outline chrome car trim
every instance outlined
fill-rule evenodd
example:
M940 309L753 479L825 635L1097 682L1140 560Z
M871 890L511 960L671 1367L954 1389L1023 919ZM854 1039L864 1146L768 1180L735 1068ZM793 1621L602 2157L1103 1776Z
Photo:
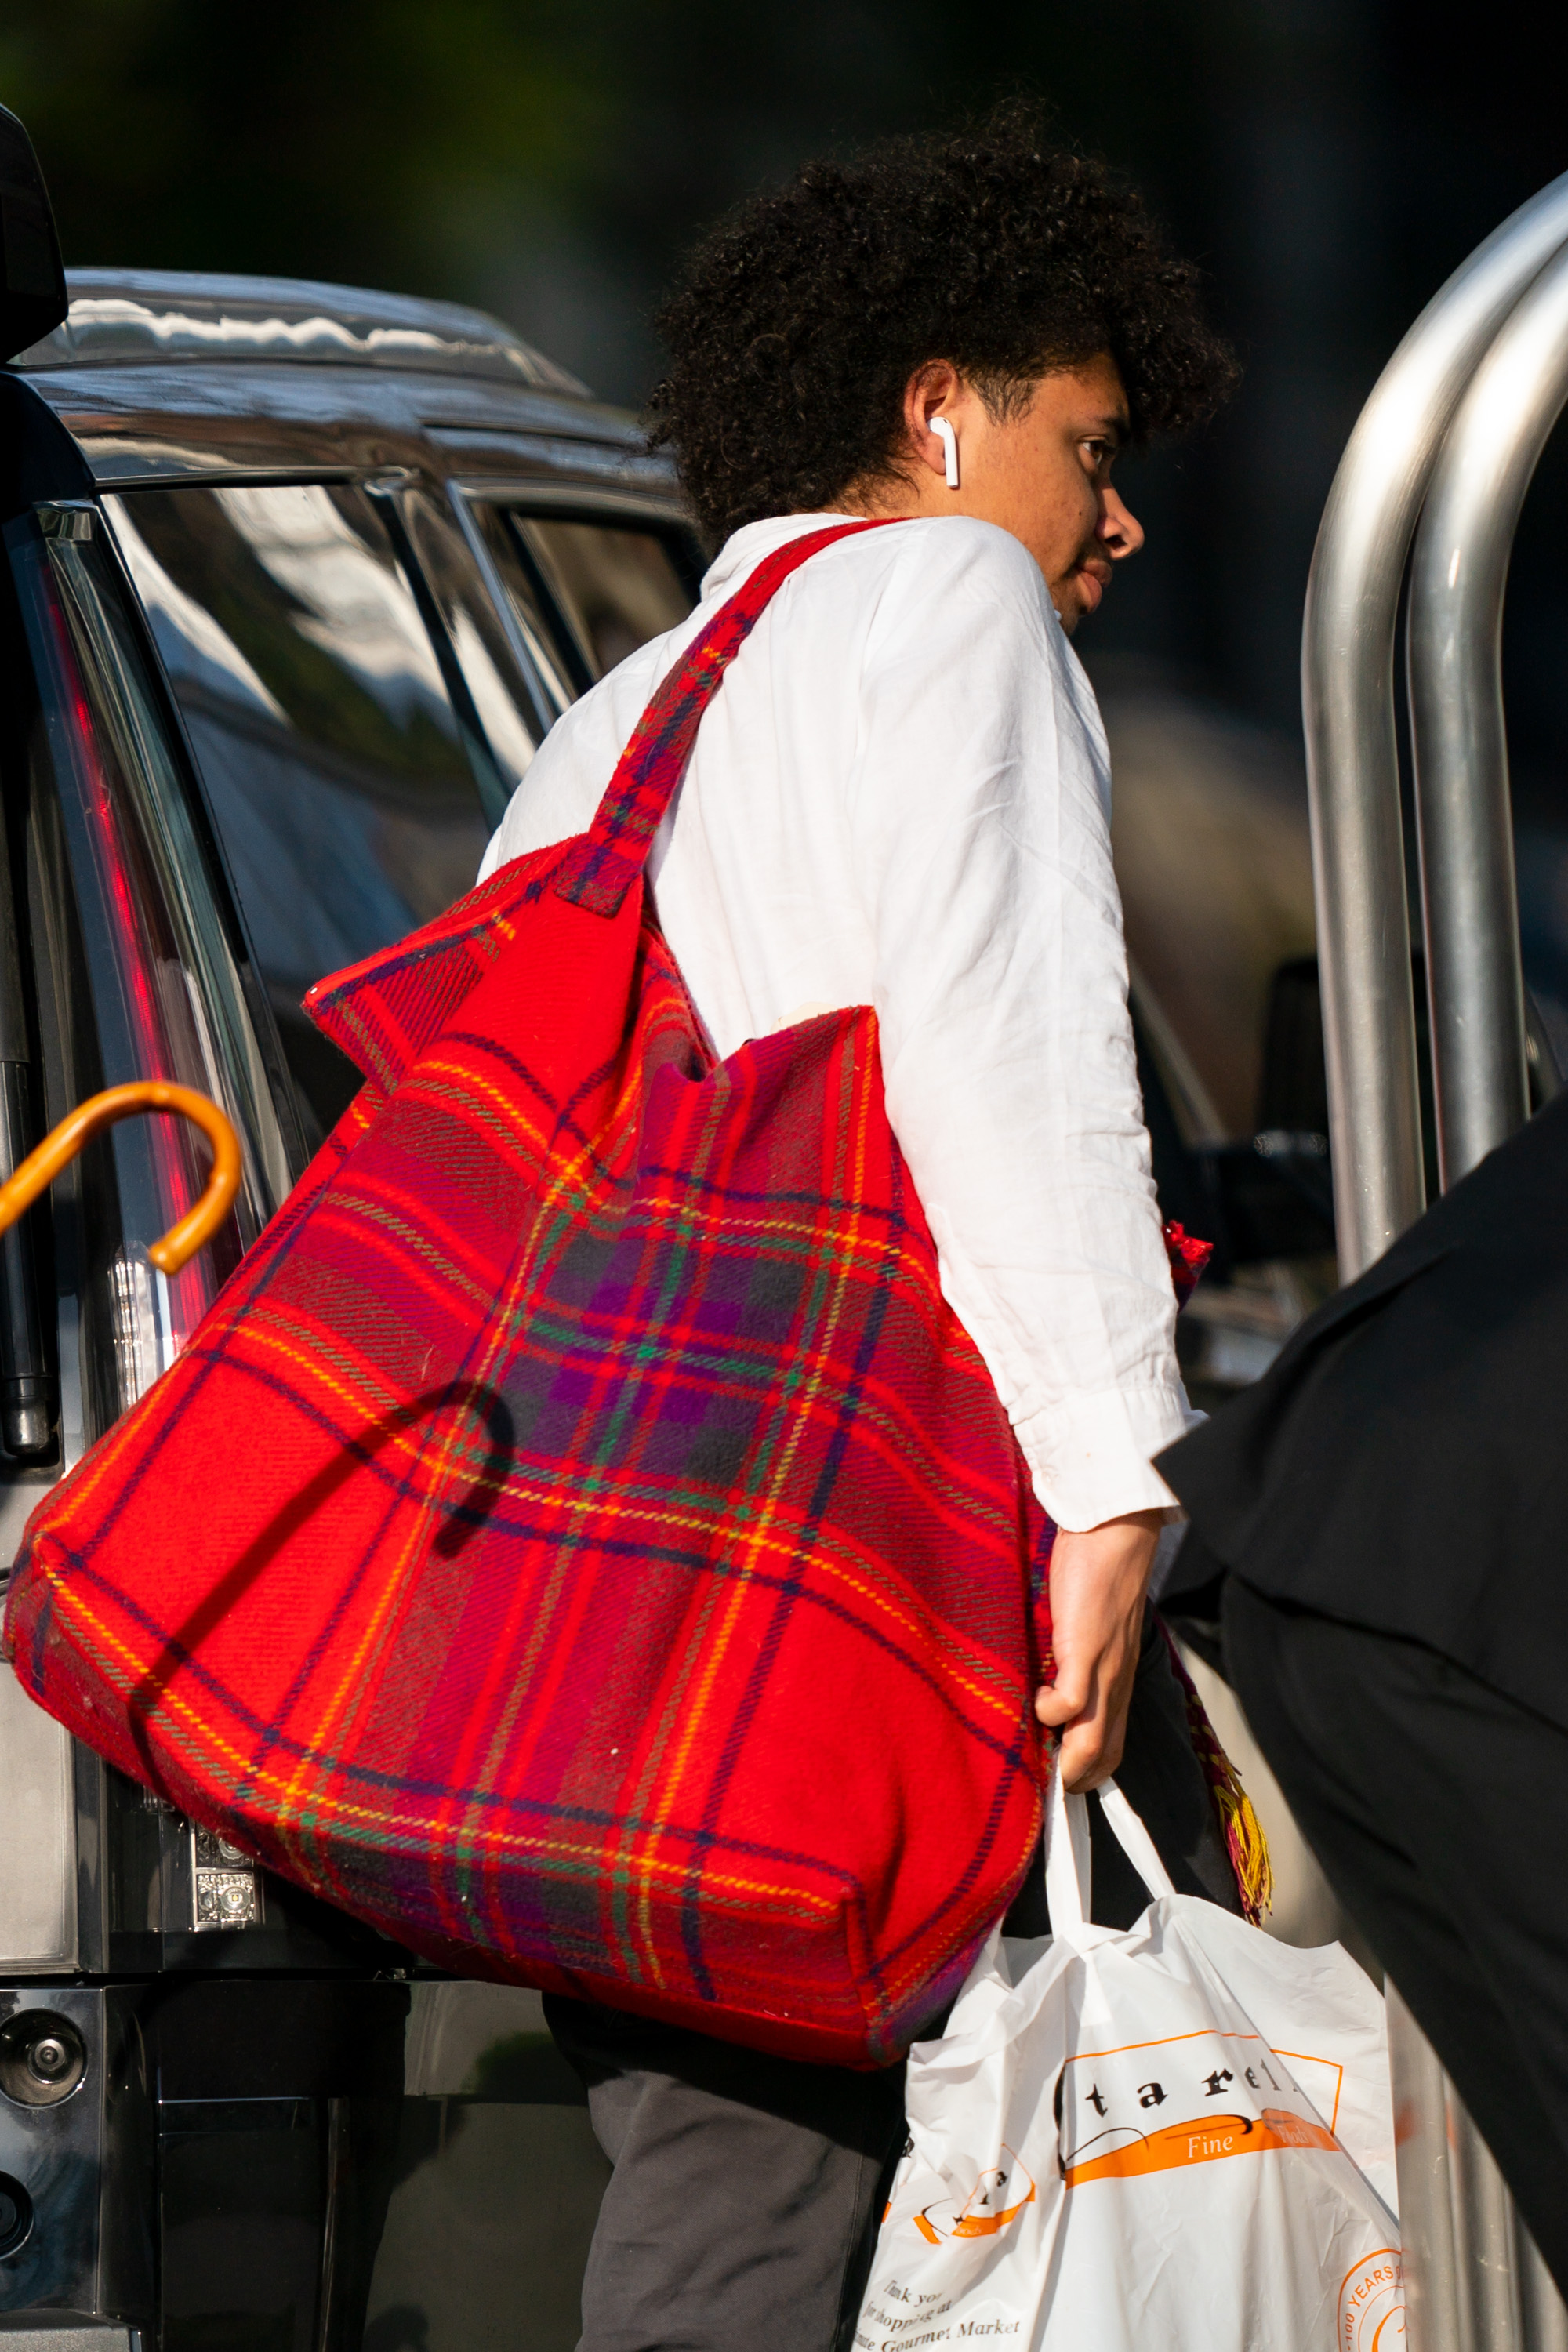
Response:
M0 1811L0 1962L8 1971L68 1972L78 1967L77 1853L71 1738L63 1726L42 1711L21 1686L10 1666L0 1662L0 1759L5 1767L6 1801ZM29 1510L38 1503L58 1472L30 1473L19 1491ZM15 1550L22 1530L17 1525L14 1540L7 1528L6 1559Z
M286 487L310 483L352 483L364 479L364 468L346 465L195 466L186 451L165 453L162 463L144 451L136 452L128 465L121 450L95 453L91 460L95 484L105 494L138 488L168 488L182 485L211 488Z

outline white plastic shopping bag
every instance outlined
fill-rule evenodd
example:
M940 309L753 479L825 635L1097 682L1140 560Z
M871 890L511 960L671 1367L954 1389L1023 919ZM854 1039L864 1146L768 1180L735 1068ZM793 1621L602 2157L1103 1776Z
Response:
M1112 1783L1100 1792L1106 1817L1153 1898L1139 1923L1125 1934L1086 1922L1087 1805L1062 1794L1053 1786L1046 1878L1053 1936L1027 1942L992 1934L957 2000L942 2040L915 2045L907 2079L910 2143L888 2206L856 2339L862 2352L915 2352L984 2340L1037 2352L1393 2352L1404 2330L1390 2094L1382 1997L1342 1948L1293 1951L1205 1900L1175 1894L1145 1829Z

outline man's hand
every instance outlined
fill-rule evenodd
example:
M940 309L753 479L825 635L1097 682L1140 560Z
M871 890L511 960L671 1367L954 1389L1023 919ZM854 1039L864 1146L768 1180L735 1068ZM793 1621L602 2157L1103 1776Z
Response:
M1163 1515L1156 1510L1131 1514L1079 1534L1058 1530L1050 1559L1049 1587L1056 1676L1037 1693L1036 1712L1040 1723L1062 1732L1059 1759L1066 1788L1076 1792L1094 1788L1114 1772L1121 1759L1128 1711L1139 1653L1145 1591Z

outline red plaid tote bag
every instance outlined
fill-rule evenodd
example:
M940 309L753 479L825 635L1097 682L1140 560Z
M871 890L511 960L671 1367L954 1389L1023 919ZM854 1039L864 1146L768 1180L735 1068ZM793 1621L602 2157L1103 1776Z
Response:
M1041 1589L1051 1532L984 1364L940 1292L934 1246L886 1118L873 1013L836 1012L714 1058L653 915L642 868L708 701L773 593L857 524L808 533L765 561L696 639L653 697L586 835L515 861L404 943L320 984L308 1009L368 1083L176 1363L36 1513L12 1588L6 1640L26 1689L95 1749L275 1869L451 1969L587 1996L795 2056L851 2063L890 2060L952 1990L1024 1872L1040 1816L1031 1694L1042 1668Z

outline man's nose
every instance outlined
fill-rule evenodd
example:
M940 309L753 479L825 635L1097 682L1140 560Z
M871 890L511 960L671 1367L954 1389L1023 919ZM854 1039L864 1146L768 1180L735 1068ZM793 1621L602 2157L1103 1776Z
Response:
M1115 489L1107 485L1100 494L1100 512L1096 532L1114 562L1137 552L1144 543L1145 532Z

